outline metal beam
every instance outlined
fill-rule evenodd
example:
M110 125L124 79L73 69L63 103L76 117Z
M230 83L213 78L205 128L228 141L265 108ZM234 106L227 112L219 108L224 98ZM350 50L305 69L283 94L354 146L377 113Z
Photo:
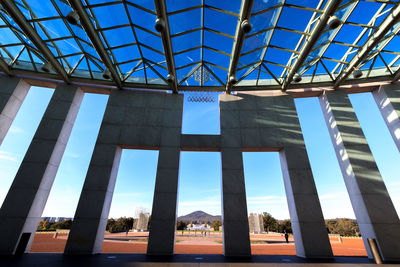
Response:
M242 22L245 20L249 20L251 16L252 7L253 7L254 0L242 0L240 15L236 30L235 38L232 51L232 55L228 71L228 75L226 85L226 91L229 92L231 91L232 85L229 81L231 76L236 77L237 66L238 66L240 56L245 38L245 32L241 28Z
M393 83L398 81L400 78L400 66L394 74L393 73L393 77L392 81Z
M62 78L65 82L69 83L70 79L67 73L63 67L55 58L53 54L39 35L31 25L27 21L25 17L22 13L14 3L14 1L8 0L0 0L0 2L3 7L7 12L13 20L21 29L24 33L36 47L41 53L47 61L47 62L51 64L53 68Z
M174 60L172 44L171 40L169 24L168 19L166 5L165 0L154 0L157 16L157 18L161 19L164 21L165 25L164 30L161 31L161 35L167 66L169 74L173 75L174 78L170 85L171 85L172 89L175 94L178 90L177 81L178 78L176 74L175 64Z
M379 45L382 40L385 36L400 19L400 5L396 5L398 6L393 7L392 11L378 27L378 30L375 31L358 51L358 52L351 60L345 69L341 72L339 76L335 82L334 87L338 87L353 71L362 61L366 59L371 51L378 45ZM400 26L396 27L395 31L400 31ZM385 45L382 45L381 48L382 50Z
M334 1L329 1L323 13L319 18L318 24L314 27L308 40L304 45L299 54L293 66L289 71L284 81L282 86L282 90L285 91L292 81L295 75L299 70L310 53L311 53L312 49L319 39L323 33L326 28L328 20L335 12L339 6L342 0L332 0Z
M8 75L10 75L10 70L8 65L3 58L0 58L0 70L7 74Z
M111 74L111 76L117 87L121 88L122 86L121 79L119 75L104 46L89 16L85 10L80 0L68 0L71 6L78 14L80 19L80 23L85 31L105 66Z

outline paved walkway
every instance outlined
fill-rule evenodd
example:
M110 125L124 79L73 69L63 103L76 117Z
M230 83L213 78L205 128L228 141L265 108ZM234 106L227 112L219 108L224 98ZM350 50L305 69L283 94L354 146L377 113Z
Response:
M94 266L98 267L109 266L155 267L248 267L265 267L281 265L290 266L310 266L314 267L319 266L338 266L342 267L347 266L370 266L375 265L365 257L336 257L332 260L327 261L319 260L307 260L293 256L266 256L254 255L248 258L228 258L221 255L200 255L186 254L176 255L169 257L151 257L140 254L103 254L88 256L64 256L61 254L49 254L34 253L27 254L18 259L10 257L0 256L0 266L20 267L31 266L55 266L59 267L70 266L82 266L89 267ZM389 264L385 266L396 266L393 264Z

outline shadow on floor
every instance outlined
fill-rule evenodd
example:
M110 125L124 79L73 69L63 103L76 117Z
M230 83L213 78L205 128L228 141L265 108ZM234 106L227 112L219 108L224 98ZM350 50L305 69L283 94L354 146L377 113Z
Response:
M250 266L254 264L260 267L259 263L263 263L267 266L274 266L279 263L282 264L299 264L304 265L322 263L328 265L345 264L368 265L374 263L365 257L336 257L330 260L307 260L295 256L265 255L256 255L246 258L232 258L221 255L204 255L182 254L166 257L161 257L147 256L143 254L102 254L86 256L65 256L62 254L38 253L30 253L18 258L7 256L0 256L0 266L62 266L94 266L98 267L105 266L183 266L192 266L191 262L194 266L208 265L212 263L213 266L231 266L231 263L244 263L237 266Z

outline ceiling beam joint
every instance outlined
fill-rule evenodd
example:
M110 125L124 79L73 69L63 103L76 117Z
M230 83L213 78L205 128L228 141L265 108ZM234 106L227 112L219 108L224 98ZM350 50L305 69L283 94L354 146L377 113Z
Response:
M94 26L91 21L89 16L82 4L81 0L68 0L71 6L77 13L79 17L81 26L82 26L100 58L107 69L109 71L114 82L118 88L122 88L122 82L117 70L109 56Z

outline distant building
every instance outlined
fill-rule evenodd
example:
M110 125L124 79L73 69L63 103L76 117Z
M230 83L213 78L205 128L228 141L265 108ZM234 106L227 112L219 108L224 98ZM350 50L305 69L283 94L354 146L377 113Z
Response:
M135 217L134 222L133 229L139 231L146 231L148 230L148 226L150 214L145 208L138 208L135 213Z
M188 230L207 231L210 231L211 229L210 225L206 224L202 223L204 224L188 224L187 229Z
M262 215L260 214L254 213L250 213L248 220L249 222L249 231L252 233L260 233L264 232L263 219Z
M45 221L46 219L49 222L61 222L67 220L71 220L74 218L70 217L41 217L41 220Z

